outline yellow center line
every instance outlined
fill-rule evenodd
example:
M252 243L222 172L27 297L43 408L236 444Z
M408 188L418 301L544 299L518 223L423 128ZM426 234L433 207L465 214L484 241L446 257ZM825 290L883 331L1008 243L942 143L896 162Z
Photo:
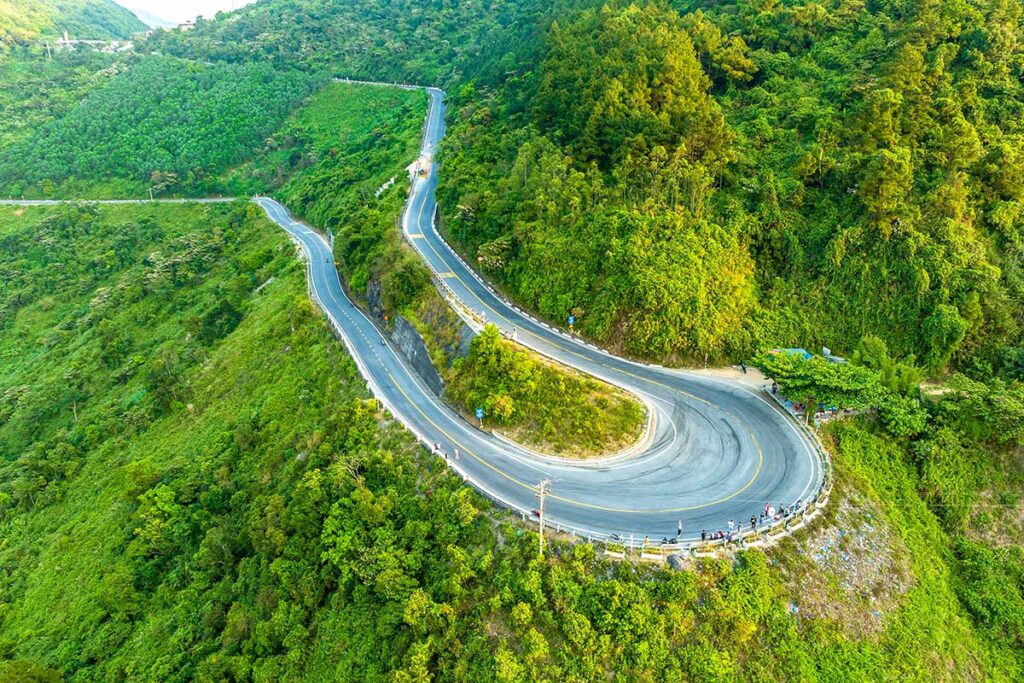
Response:
M615 513L636 514L661 514L685 512L711 507L722 503L734 498L742 493L756 481L763 467L763 453L752 431L747 430L758 452L758 465L751 479L741 488L729 495L713 501L693 506L640 510L603 506L552 494L550 497L561 502L579 507ZM385 370L389 379L407 401L411 405L436 429L455 445L471 457L506 479L531 492L535 491L536 487L518 479L477 454L456 439L443 428L431 419L405 391L390 371ZM674 391L679 390L652 380L635 375L626 371L618 370L644 381L649 381ZM483 304L502 317L476 295L467 287L470 292ZM331 291L327 292L336 305L341 306ZM436 255L441 258L436 249L431 245ZM703 402L710 403L703 399L695 398ZM459 278L464 287L466 283Z
M520 480L505 472L485 459L479 456L463 444L457 440L444 429L430 418L419 406L404 390L401 385L388 370L387 372L388 376L392 383L409 403L436 429L456 446L460 448L466 453L498 474L518 485L529 490L535 490L535 487Z
M719 499L698 505L682 507L645 510L635 510L605 507L551 494L547 497L578 506L605 511L620 513L639 513L650 514L673 513L691 511L706 508L726 502L741 494L752 485L759 475L763 464L763 453L752 432L749 432L752 440L758 451L758 465L751 479L742 487L733 493Z
M752 431L746 428L758 452L758 464L753 476L744 486L728 496L701 505L657 510L635 510L607 507L554 495L549 497L565 503L597 510L620 513L638 513L647 514L691 511L716 505L734 498L749 488L759 476L763 466L763 453ZM431 420L409 397L389 373L393 383L411 404L436 428L457 446L459 446L474 458L502 476L519 485L532 491L535 487L520 481L479 456L458 442L443 429ZM619 372L680 394L710 406L715 406L711 402L667 384L598 362L599 366L615 372ZM500 319L511 324L509 319L486 302L456 273L451 272L452 276L482 305ZM555 344L556 348L589 362L595 361L560 344ZM417 217L417 224L421 231L416 237L426 238L422 232L422 213L426 201L422 201ZM430 240L426 239L426 242L442 264L449 264ZM731 417L737 419L731 412L722 410Z
M752 432L748 432L758 452L758 465L751 479L741 488L729 495L719 499L698 505L670 508L640 510L603 506L552 494L549 497L564 503L586 508L615 513L648 514L676 513L696 510L714 506L735 498L751 486L758 477L762 469L763 461L763 453ZM536 487L520 480L478 455L450 434L443 428L431 419L405 391L391 373L387 371L388 376L392 383L409 403L436 429L457 447L476 460L501 476L529 491L535 491Z

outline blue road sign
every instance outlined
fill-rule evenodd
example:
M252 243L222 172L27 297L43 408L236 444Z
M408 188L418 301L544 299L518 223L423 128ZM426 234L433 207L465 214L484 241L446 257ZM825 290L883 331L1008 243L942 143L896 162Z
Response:
M475 412L476 418L482 420L484 416L484 412L483 408L477 408Z
M575 316L571 315L569 316L568 317L568 322L569 326L573 326L575 323Z

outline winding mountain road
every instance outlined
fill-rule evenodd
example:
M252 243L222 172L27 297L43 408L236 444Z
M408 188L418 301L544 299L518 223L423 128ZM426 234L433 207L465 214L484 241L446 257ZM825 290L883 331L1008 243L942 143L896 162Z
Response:
M576 463L533 453L472 426L434 395L367 316L347 299L334 266L331 247L323 236L294 218L276 201L259 196L253 200L300 244L308 257L311 292L343 338L375 395L425 444L438 444L452 456L449 463L474 486L511 508L527 513L536 507L537 483L550 480L545 522L601 539L615 534L626 541L676 536L677 523L684 525L683 543L696 540L701 530L727 529L728 519L743 525L768 502L774 506L804 503L818 494L824 482L824 466L813 444L789 417L761 393L742 385L697 374L640 364L611 355L540 322L498 297L455 253L434 229L438 167L432 159L444 134L444 93L429 87L430 103L421 152L430 173L414 180L402 223L405 235L442 284L442 291L469 323L485 320L516 336L518 342L546 356L640 395L655 414L646 447L636 453L596 463Z
M427 87L430 103L420 154L430 172L414 179L402 223L404 234L434 274L442 293L467 322L478 327L481 319L494 324L526 346L546 356L628 390L644 399L653 417L643 447L617 457L581 463L536 454L472 426L432 392L374 324L343 292L329 242L312 228L294 219L284 206L267 197L252 199L304 249L311 293L342 338L374 395L425 444L438 444L450 455L449 464L475 487L502 504L528 515L537 505L537 483L550 481L545 507L547 524L597 539L613 537L640 545L646 535L654 541L675 537L678 522L684 527L682 543L696 542L702 530L726 530L729 519L745 527L767 502L774 506L804 504L819 494L825 484L825 466L814 444L782 410L760 392L746 386L696 373L650 366L619 358L540 322L499 297L455 254L434 227L438 165L432 160L444 133L444 92ZM25 206L59 204L63 202L4 200L0 204ZM144 204L148 200L104 200L99 204ZM231 198L201 200L155 200L172 203L232 201Z

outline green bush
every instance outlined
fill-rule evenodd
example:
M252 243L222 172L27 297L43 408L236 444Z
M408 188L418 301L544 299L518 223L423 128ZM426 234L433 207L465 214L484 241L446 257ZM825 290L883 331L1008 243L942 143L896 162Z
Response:
M506 427L511 427L531 445L550 446L557 452L573 454L600 453L628 443L640 434L646 413L640 402L609 386L547 362L503 339L495 326L489 325L472 341L467 357L457 360L447 376L447 397L471 416L477 408L483 408L488 422Z

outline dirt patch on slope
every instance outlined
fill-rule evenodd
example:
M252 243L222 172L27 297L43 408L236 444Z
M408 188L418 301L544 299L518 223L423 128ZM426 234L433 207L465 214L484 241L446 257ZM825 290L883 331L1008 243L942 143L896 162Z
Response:
M850 494L834 503L836 508L830 522L820 523L795 541L795 556L780 561L783 576L793 597L790 610L801 618L833 620L851 639L875 636L884 629L886 615L899 607L903 595L914 585L906 550L885 521L880 510L858 494Z

